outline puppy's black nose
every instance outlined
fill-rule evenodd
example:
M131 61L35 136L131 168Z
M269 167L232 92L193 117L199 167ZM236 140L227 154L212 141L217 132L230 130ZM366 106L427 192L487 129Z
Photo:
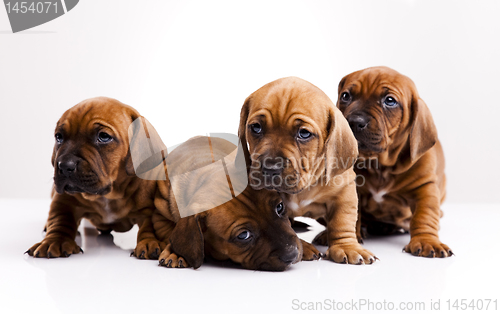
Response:
M280 175L283 171L283 162L279 161L271 161L265 160L262 166L262 171L263 175L268 176L276 176Z
M281 174L282 172L282 168L275 168L277 169L263 167L262 170L263 174L266 176L277 176Z
M353 132L357 132L362 131L366 128L368 124L368 120L367 117L359 115L353 115L355 116L351 116L348 118L348 122Z
M296 261L297 258L299 254L298 248L295 246L290 248L279 257L279 258L283 263L287 264L291 264Z
M58 162L57 167L58 165L59 173L62 174L68 177L72 175L75 171L77 166L77 162L75 160L69 159L71 160L62 161Z

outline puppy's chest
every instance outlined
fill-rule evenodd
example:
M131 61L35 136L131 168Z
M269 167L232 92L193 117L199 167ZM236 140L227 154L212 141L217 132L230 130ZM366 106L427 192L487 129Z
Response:
M299 216L308 217L316 219L325 215L326 208L324 203L321 203L321 199L319 195L303 195L302 196L300 192L298 195L283 194L282 198L286 206L288 215L293 218Z
M394 178L387 172L381 171L379 172L367 172L365 176L360 177L358 176L359 185L357 189L365 192L360 194L369 195L376 203L380 204L384 202L384 198L389 194L391 194L394 183ZM361 182L364 181L364 184Z
M105 224L110 224L115 222L120 219L124 218L128 214L130 206L123 200L111 200L104 198L98 201L98 206L95 206L94 208L96 212L92 218L99 220Z
M367 172L358 172L358 189L359 206L363 213L368 213L378 220L390 222L407 218L412 215L406 199L399 186L398 178L387 171ZM359 181L361 175L363 180Z
M382 173L379 175L368 176L364 179L366 180L365 187L365 194L369 194L376 203L381 204L384 202L384 198L389 196L391 194L394 182L387 173Z
M383 203L384 199L387 195L392 193L394 188L395 178L388 170L372 169L357 169L356 173L357 175L356 183L357 185L358 194L362 196L368 195L371 198L378 203Z

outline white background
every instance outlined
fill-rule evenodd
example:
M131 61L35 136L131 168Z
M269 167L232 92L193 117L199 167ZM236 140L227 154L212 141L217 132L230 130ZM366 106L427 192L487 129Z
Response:
M101 95L115 98L138 109L158 130L168 147L193 136L217 131L236 133L241 105L248 95L261 86L277 78L294 75L307 80L321 88L335 101L338 83L345 74L370 66L387 65L414 79L421 95L432 111L446 155L448 183L448 203L499 203L500 154L497 133L500 110L498 104L500 40L500 1L259 1L162 1L86 0L62 17L28 31L12 35L5 10L0 9L0 101L1 111L0 198L49 198L52 180L51 155L55 123L64 111L84 99Z

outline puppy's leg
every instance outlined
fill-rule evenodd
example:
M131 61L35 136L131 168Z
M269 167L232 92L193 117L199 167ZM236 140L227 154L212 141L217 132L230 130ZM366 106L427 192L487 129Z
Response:
M313 239L312 243L316 245L327 246L328 246L327 231L328 230L323 230L323 231L316 235L317 236ZM327 223L323 217L321 217L317 219L317 222L326 227L327 225Z
M328 241L327 239L328 235L327 230L323 230L322 232L318 233L314 239L313 239L312 243L316 245L327 246L328 246Z
M361 218L361 212L358 208L357 214L356 231L356 235L358 243L362 244L364 243L363 240L364 236L363 236Z
M158 260L160 253L165 247L165 243L157 239L155 235L155 231L151 216L148 216L139 222L139 229L137 237L137 246L130 256L134 256L140 259L151 259Z
M352 183L344 188L327 206L327 212L326 219L328 224L327 228L329 247L327 253L327 258L337 263L362 264L372 264L377 258L369 251L363 248L358 242L356 234L356 228L358 216L357 208L358 204L356 194L356 186Z
M416 256L431 257L448 257L454 254L451 249L440 241L438 236L440 213L441 215L439 191L437 185L433 183L429 183L416 190L416 202L412 207L413 216L410 222L410 231L411 239L409 244L405 246L404 251Z
M190 267L188 263L185 260L185 259L172 252L171 245L169 242L170 235L175 227L175 223L164 216L163 216L159 210L155 210L153 214L152 219L155 235L157 238L161 240L162 246L162 250L158 259L159 261L159 266L163 266L169 268L181 268Z
M175 227L175 223L162 215L158 210L155 210L152 217L152 221L155 235L155 237L165 244L169 242L169 238L172 232ZM165 246L161 248L165 250Z
M171 248L171 244L167 244L165 248L162 252L159 258L159 266L163 266L169 268L187 268L191 267L185 260L185 259L172 252Z
M153 213L152 220L156 237L162 241L162 251L159 257L159 265L169 268L184 268L191 267L184 258L180 257L176 254L172 252L171 245L169 242L169 238L172 232L175 227L175 223L165 217L157 210Z
M46 233L45 237L41 242L34 245L26 252L31 256L52 258L59 257L67 257L73 254L83 253L83 250L76 244L75 239L77 232L78 224L77 219L75 216L73 205L75 201L71 196L56 194L53 199L49 213L49 217L46 226Z
M319 260L323 255L314 245L301 239L301 240L303 251L301 261L306 261Z

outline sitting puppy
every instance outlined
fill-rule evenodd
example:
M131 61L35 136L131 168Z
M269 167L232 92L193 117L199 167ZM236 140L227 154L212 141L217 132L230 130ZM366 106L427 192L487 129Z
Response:
M99 97L83 101L65 112L58 122L55 131L55 143L52 159L54 170L54 184L45 238L41 242L34 245L26 252L31 256L52 258L69 256L84 251L74 242L80 222L84 217L103 232L117 231L122 232L130 230L135 223L139 225L137 244L134 254L140 258L158 259L162 244L155 239L151 218L154 208L154 198L156 190L156 182L144 180L136 177L130 155L128 129L132 122L141 116L136 110L114 99Z
M387 67L374 67L352 73L344 77L339 84L337 105L346 118L358 142L360 157L355 168L358 175L364 182L358 184L359 207L361 220L366 226L369 233L390 233L397 229L410 230L411 241L403 250L416 256L435 257L447 257L453 254L447 245L441 243L438 237L439 220L442 215L440 205L445 197L444 155L430 111L420 97L412 80ZM360 229L357 234L361 236Z
M301 259L302 245L291 226L282 201L278 193L270 191L256 191L247 186L246 168L243 160L239 177L235 164L227 161L235 159L237 149L235 145L228 141L217 137L194 137L170 152L162 166L163 171L168 172L168 180L158 182L159 187L155 202L157 210L153 216L154 226L157 238L168 244L159 257L160 265L171 268L200 267L206 255L218 260L230 260L248 269L277 271L281 271Z
M239 135L249 167L250 185L256 189L278 190L285 203L290 217L303 216L318 219L323 217L326 222L326 235L328 247L326 258L338 263L361 264L372 264L377 258L357 242L356 233L357 209L358 204L353 166L358 154L356 141L345 119L329 98L317 87L299 78L291 77L276 80L260 88L247 98L242 108L239 129ZM319 256L319 252L312 244L303 242L303 254Z

